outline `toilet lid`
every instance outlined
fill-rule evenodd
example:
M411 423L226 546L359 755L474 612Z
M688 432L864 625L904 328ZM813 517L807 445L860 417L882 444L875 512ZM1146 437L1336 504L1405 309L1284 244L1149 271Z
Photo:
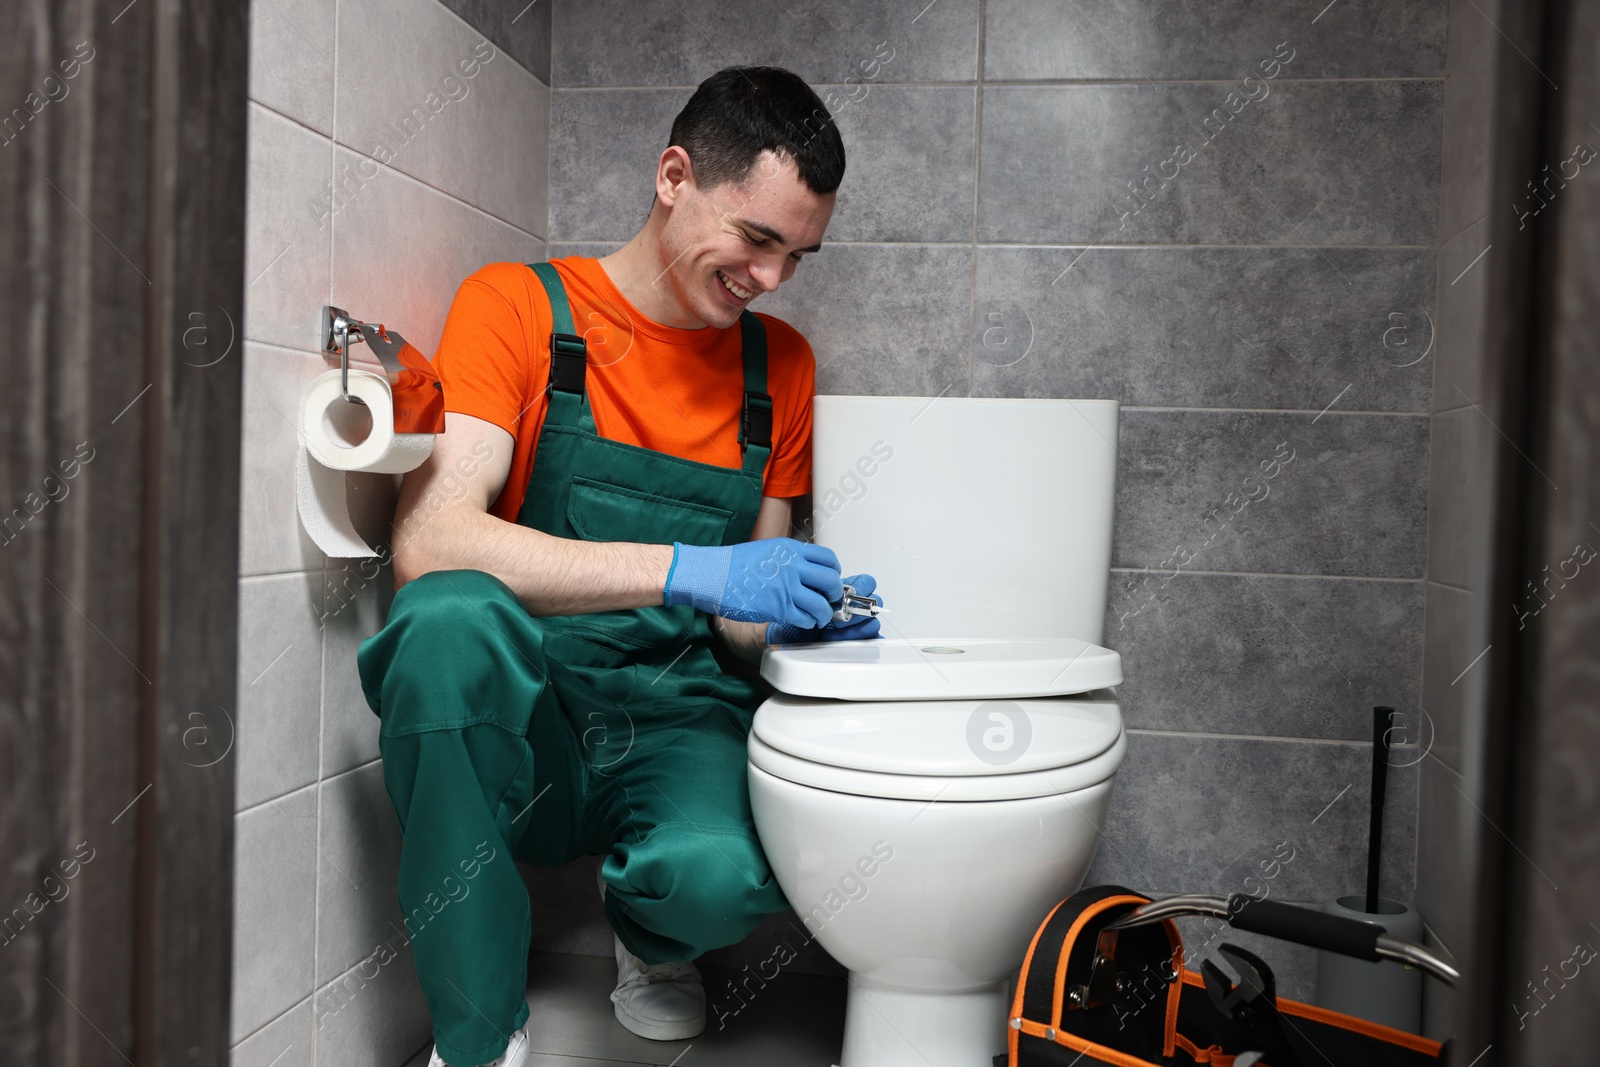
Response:
M1042 697L1083 693L1122 684L1122 673L1119 653L1072 638L960 638L934 639L896 638L768 646L761 659L761 675L781 692L798 696L864 701Z
M912 701L866 704L811 699L777 694L762 705L754 719L749 749L752 764L774 775L800 784L861 795L906 799L995 800L1066 792L1109 780L1123 760L1126 745L1119 705L1112 699L1046 698L1018 702L1006 700Z

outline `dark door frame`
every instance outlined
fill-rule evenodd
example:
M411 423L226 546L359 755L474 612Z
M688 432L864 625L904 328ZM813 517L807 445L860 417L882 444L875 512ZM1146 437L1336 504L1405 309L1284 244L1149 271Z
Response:
M0 618L0 1059L12 1064L223 1064L228 1058L232 904L235 685L248 5L230 0L15 0L0 6L0 230L5 243L0 303L5 379L0 480L0 579L7 609Z

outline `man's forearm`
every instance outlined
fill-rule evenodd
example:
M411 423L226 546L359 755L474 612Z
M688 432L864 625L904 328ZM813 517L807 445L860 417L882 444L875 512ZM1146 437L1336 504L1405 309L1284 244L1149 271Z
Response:
M736 621L713 615L711 622L713 630L718 634L730 650L742 659L751 662L758 662L766 645L766 634L768 623Z
M614 542L590 542L553 536L467 507L454 507L430 516L420 528L398 530L393 549L396 587L429 571L463 569L481 570L500 578L516 593L530 614L538 616L575 614L660 605L673 556L673 546Z

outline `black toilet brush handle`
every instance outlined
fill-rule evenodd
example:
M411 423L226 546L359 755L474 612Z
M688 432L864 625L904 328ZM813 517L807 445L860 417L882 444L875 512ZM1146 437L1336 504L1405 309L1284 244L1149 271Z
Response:
M1377 914L1378 908L1381 844L1390 740L1394 711L1392 707L1378 706L1373 709L1373 737L1368 855L1365 910L1369 914Z

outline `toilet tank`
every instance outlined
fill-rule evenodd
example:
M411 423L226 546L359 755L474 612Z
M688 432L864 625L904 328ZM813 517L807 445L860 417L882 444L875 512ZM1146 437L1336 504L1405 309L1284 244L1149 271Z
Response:
M814 541L836 551L845 574L871 573L885 602L884 635L891 637L1073 637L1098 646L1103 637L1111 548L1119 411L1117 401L1091 400L821 396L814 399L813 477Z

